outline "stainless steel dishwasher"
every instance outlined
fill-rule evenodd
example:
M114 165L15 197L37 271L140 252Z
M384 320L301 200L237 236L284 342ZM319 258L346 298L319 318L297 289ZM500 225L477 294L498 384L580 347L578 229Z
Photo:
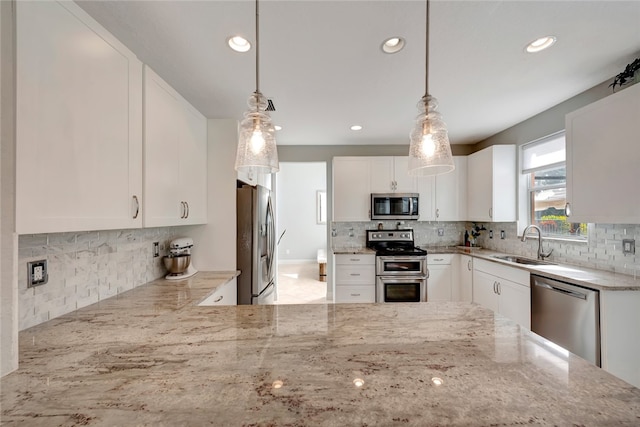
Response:
M599 292L563 282L531 274L531 330L537 334L547 339L596 365L601 367L600 347Z

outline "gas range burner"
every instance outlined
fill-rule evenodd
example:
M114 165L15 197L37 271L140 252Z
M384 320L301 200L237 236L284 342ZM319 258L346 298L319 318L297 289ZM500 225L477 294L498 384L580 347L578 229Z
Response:
M428 252L414 246L413 230L367 230L367 247L376 250L376 256L425 256Z
M381 256L391 256L395 255L404 256L409 256L409 255L413 256L418 255L422 256L427 254L427 251L416 247L392 247L376 248L376 255Z

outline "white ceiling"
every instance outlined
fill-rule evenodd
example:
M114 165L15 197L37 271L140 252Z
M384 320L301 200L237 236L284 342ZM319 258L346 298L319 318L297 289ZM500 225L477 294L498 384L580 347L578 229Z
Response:
M431 3L431 30L429 84L431 94L440 100L440 109L448 126L452 144L475 143L551 107L616 75L640 53L640 1L444 1L436 0ZM417 112L416 104L425 92L425 1L369 1L261 0L260 5L260 90L276 104L272 120L284 128L276 134L278 145L406 144ZM78 1L79 5L103 25L209 118L242 118L248 96L255 90L255 50L242 54L231 51L226 44L226 38L240 33L254 42L254 1L182 1ZM553 48L535 55L523 51L528 42L551 33L559 39ZM389 36L403 36L407 41L405 49L394 55L383 54L379 46ZM365 128L357 133L348 128L355 123Z

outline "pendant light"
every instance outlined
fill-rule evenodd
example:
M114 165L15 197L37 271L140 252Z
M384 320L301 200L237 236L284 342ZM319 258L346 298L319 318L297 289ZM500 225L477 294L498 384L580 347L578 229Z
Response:
M430 29L429 18L429 11L430 7L429 0L426 0L426 31L425 94L418 103L417 107L420 113L417 118L415 126L410 135L409 162L409 175L418 176L423 176L443 174L454 170L454 164L446 126L441 115L437 110L438 104L437 99L429 94L428 82L429 64L429 33Z
M268 104L268 99L259 91L259 9L258 0L255 0L256 49L256 90L248 99L249 108L240 124L235 170L239 172L266 174L278 172L279 166L275 136L275 131L269 115L266 111Z

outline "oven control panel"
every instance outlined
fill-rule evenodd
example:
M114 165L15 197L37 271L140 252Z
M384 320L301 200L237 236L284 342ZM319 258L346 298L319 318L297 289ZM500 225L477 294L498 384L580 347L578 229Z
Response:
M378 230L374 231L367 231L368 236L368 241L373 242L385 242L389 241L402 242L413 242L413 230Z

